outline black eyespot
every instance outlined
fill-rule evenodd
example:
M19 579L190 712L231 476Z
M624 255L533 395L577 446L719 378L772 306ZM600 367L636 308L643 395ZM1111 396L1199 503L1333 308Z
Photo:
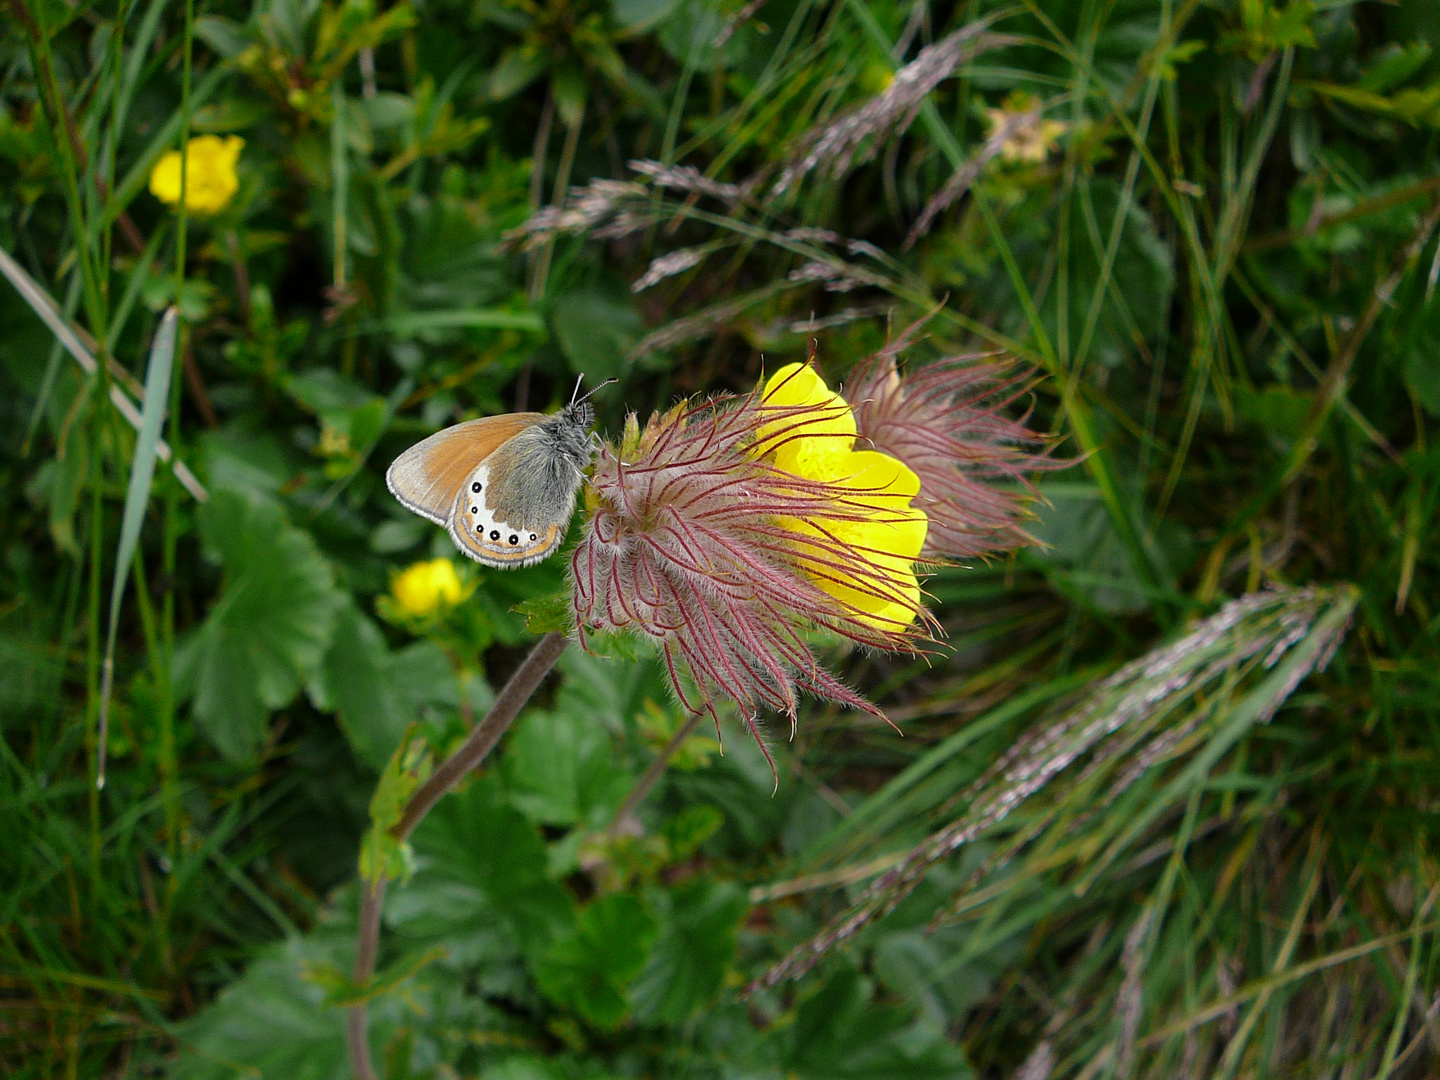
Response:
M515 534L511 534L509 537L509 542L512 546L517 545L519 541L519 537Z
M500 532L497 530L492 530L489 535L492 541L497 541L500 537Z
M529 541L533 542L537 540L537 534L531 533L529 536Z
M482 485L478 482L473 482L471 486L472 492L479 493L482 489Z
M469 511L473 514L478 514L478 507L472 506Z

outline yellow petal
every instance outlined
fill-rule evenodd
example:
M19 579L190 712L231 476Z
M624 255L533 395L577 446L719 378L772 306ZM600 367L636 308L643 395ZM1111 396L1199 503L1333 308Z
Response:
M450 558L440 558L412 564L394 578L391 587L392 598L398 607L407 614L419 617L430 616L443 606L452 606L465 598L466 593Z
M920 481L917 474L897 458L872 450L853 451L837 463L841 470L832 480L862 495L866 501L873 501L878 506L905 505L920 492Z
M854 450L855 420L848 403L832 391L810 365L790 364L776 371L766 382L763 403L777 407L812 407L822 411L812 420L780 420L760 427L760 439L778 442L773 451L776 466L794 475L831 484L846 493L835 509L837 518L818 513L807 519L781 518L776 521L795 535L798 558L818 587L841 602L855 620L881 631L900 632L913 623L920 608L921 594L914 566L929 530L926 513L910 504L921 488L918 476L900 460L873 450ZM828 551L838 542L869 564L869 572L845 582Z
M189 140L185 153L185 202L187 210L199 214L214 214L225 208L239 189L236 167L245 140L237 136L202 135ZM172 205L179 203L181 182L181 159L179 151L172 151L162 156L152 170L149 180L150 191L160 200Z
M181 154L177 151L170 151L163 155L153 168L149 178L149 190L160 201L173 205L179 201L180 191Z
M835 476L842 460L853 448L856 431L854 416L845 400L830 390L811 366L795 363L780 368L767 381L763 397L764 404L780 408L811 407L815 412L802 416L791 416L762 425L756 433L760 442L774 441L774 464L785 471L808 479L829 480Z

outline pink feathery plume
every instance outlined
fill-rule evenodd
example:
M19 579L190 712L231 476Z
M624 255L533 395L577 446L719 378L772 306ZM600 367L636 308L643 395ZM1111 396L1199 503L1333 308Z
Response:
M869 648L916 651L935 625L928 614L917 610L917 623L906 629L878 628L817 585L814 576L831 577L877 598L907 602L866 551L837 538L824 523L874 520L874 508L857 501L857 491L781 471L765 456L788 438L804 438L827 417L826 407L765 407L757 393L682 404L650 419L642 433L632 413L621 447L602 446L590 481L592 508L570 566L574 614L582 645L587 632L638 631L658 645L677 696L686 707L715 715L719 700L734 700L769 760L755 717L762 708L786 714L794 728L800 691L881 716L878 708L826 670L811 650L806 635L823 628ZM803 519L818 526L818 536L785 527L783 519Z
M915 504L930 517L924 555L965 559L1013 549L1034 542L1022 527L1035 494L1025 474L1067 465L1038 452L1046 441L1000 411L1029 389L1030 375L1008 360L985 356L953 356L900 374L895 356L910 342L908 333L859 365L845 391L854 411L859 437L909 466L921 480L921 492Z

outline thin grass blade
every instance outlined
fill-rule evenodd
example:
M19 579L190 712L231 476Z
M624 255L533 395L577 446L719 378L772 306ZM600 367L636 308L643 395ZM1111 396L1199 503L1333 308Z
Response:
M110 698L113 684L113 658L120 608L149 498L160 441L160 433L169 392L178 327L178 310L173 305L165 312L154 338L147 367L145 405L140 424L126 497L111 594L106 646L103 660L96 779L97 788L104 787Z
M61 315L59 307L49 295L4 249L0 247L0 273L6 277L86 373L93 375L99 370L97 361L80 337L80 332ZM170 463L176 478L198 502L208 500L208 491L184 462L172 459L172 452L167 442L161 438L156 445L156 454L160 460ZM119 413L138 433L142 425L142 412L120 386L112 383L110 390L110 400Z
M1123 765L1113 785L1112 800L1171 757L1193 752L1193 759L1142 809L1135 812L1089 873L1091 880L1141 836L1162 810L1186 798L1226 752L1255 724L1266 722L1306 676L1325 665L1347 630L1360 593L1352 585L1255 593L1231 602L1182 638L1137 659L1098 684L1084 702L1058 720L1023 737L972 786L968 811L912 849L904 861L872 884L854 904L809 941L797 947L747 988L747 995L806 973L825 955L895 908L936 863L990 832L1063 773L1073 786ZM1210 700L1230 698L1228 685L1244 676L1257 681L1227 703L1212 735L1191 751L1173 747L1160 725L1176 730L1199 696ZM1137 736L1129 753L1106 753L1127 730ZM1072 887L1082 896L1090 882Z

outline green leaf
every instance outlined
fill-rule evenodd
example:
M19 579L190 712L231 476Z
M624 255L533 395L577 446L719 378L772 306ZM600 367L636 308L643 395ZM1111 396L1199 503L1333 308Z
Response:
M1440 329L1440 297L1435 297L1421 307L1408 336L1405 358L1405 378L1411 390L1422 407L1433 416L1440 416L1440 338L1436 337Z
M572 621L571 594L568 588L562 589L523 601L511 609L525 618L527 631L532 634L541 635L554 631L569 631Z
M1407 80L1417 73L1431 56L1432 49L1428 42L1416 41L1408 45L1392 42L1380 51L1356 85L1361 89L1376 93L1383 93Z
M252 42L252 36L245 27L229 19L215 15L206 15L195 19L195 35L224 60L235 60Z
M662 828L662 834L666 841L671 862L682 862L692 857L702 844L717 832L724 825L724 815L715 807L703 804L688 806L678 814L666 820Z
M614 20L627 36L647 31L668 17L674 9L679 0L611 0L611 9Z
M89 448L79 440L71 440L62 454L41 466L27 486L27 494L32 500L48 505L47 523L51 539L57 549L76 558L80 557L80 549L75 533L75 518L84 484L89 472Z
M330 648L309 686L310 696L319 708L338 711L341 726L358 759L379 770L395 749L409 724L419 719L420 712L427 704L458 706L459 688L449 660L437 645L422 640L394 653L389 649L379 628L352 603L346 603L339 611Z
M682 1025L715 999L722 987L736 951L736 930L750 906L742 889L734 884L697 878L660 895L665 899L661 928L649 964L637 980L631 994L637 1017L647 1023Z
M228 489L234 492L248 492L261 498L275 495L302 467L285 445L271 433L237 426L228 426L204 435L200 441L211 486L217 489Z
M340 1080L349 1076L344 1037L344 1013L324 1007L325 988L301 977L308 966L326 964L337 966L348 962L354 951L353 930L348 936L336 933L298 938L268 948L252 961L245 975L224 990L214 1004L183 1026L179 1037L179 1056L170 1075L182 1080L232 1080L246 1068L259 1077L285 1077L289 1080Z
M225 569L225 584L220 599L177 661L177 682L184 696L193 697L193 712L198 725L225 757L237 761L253 758L264 739L267 714L292 702L305 678L314 671L328 647L340 600L332 569L308 534L290 525L280 507L236 491L217 491L200 510L200 528L208 555Z
M239 1077L292 1080L353 1080L345 1045L345 1012L326 999L348 982L342 974L354 963L356 893L350 888L321 915L321 923L313 932L261 949L242 974L225 988L214 1002L178 1028L176 1056L165 1074L178 1080L235 1080ZM471 1032L503 1030L507 1020L466 990L462 974L440 961L426 964L435 954L422 953L399 960L376 979L389 990L403 981L403 992L373 996L369 1004L370 1045L383 1076L424 1074L406 1070L407 1061L454 1061L466 1050ZM382 1063L395 1064L392 1053L400 1053L399 1069L384 1068Z
M568 825L583 821L601 824L625 796L632 779L614 760L612 736L587 713L569 708L553 711L530 710L516 727L504 754L503 765L513 804L535 822L550 825Z
M498 101L513 96L534 81L545 70L546 64L530 50L523 47L512 47L503 54L490 73L488 81L488 93L491 100Z
M396 127L413 122L416 112L416 100L411 96L382 90L371 97L362 98L360 104L371 126L377 129Z
M651 657L625 661L590 654L580 649L569 649L561 658L558 665L566 677L556 698L556 712L571 712L588 717L592 722L618 733L626 730L629 723L645 705L646 700L664 699L668 691L659 664Z
M320 964L306 969L306 978L326 990L325 1005L342 1008L369 1002L392 992L431 964L446 958L449 954L444 947L436 946L403 958L359 985L343 970L332 965Z
M332 369L317 367L305 371L285 380L285 389L293 398L311 412L320 415L345 413L364 406L375 397L372 391L356 380Z
M359 857L359 874L367 881L408 878L413 868L409 845L397 839L391 832L401 820L405 806L411 795L430 775L432 763L425 740L414 737L414 726L407 731L382 771L370 804L371 825L362 842Z
M733 65L745 55L753 30L744 24L718 49L714 43L727 23L719 6L703 0L680 0L667 14L657 37L663 48L680 63L703 72Z
M905 1010L871 1004L872 985L851 968L833 975L814 996L805 1001L797 1011L786 1063L788 1070L799 1077L832 1080L956 1080L972 1075L964 1054L946 1040L941 1029L922 1022L913 1022Z
M935 935L918 928L881 934L872 954L871 968L881 983L905 1000L919 1007L928 1018L942 1029L960 1020L993 987L993 973L983 964L974 962L956 965L954 958L964 950L965 942L953 928ZM934 903L927 915L946 902L947 897L925 897ZM1014 963L1017 958L1007 953L1005 958Z
M588 84L584 70L577 65L568 63L560 66L552 76L552 89L561 121L569 129L582 122L587 98Z
M1125 614L1148 610L1156 599L1156 591L1145 582L1097 492L1087 485L1054 482L1042 485L1044 505L1031 532L1044 546L1035 550L1034 557L1051 567L1056 581L1107 614ZM1189 536L1182 526L1167 519L1145 541L1153 564L1165 572L1164 585L1174 581L1177 567L1185 565L1189 555Z
M624 1020L630 1010L625 991L645 965L659 925L638 896L622 893L602 897L589 904L581 913L571 932L557 939L547 953L534 966L535 977L545 995L556 1004L579 1013L591 1025L612 1030Z
M574 923L573 905L565 891L547 877L545 844L535 827L507 803L495 779L487 775L471 779L465 787L441 800L412 836L417 871L403 888L392 888L387 896L387 918L400 934L419 942L440 942L497 955L540 955Z
M608 378L622 378L628 370L631 351L642 334L643 324L626 289L591 286L564 293L556 302L550 318L556 342L575 373L584 373L593 384Z

